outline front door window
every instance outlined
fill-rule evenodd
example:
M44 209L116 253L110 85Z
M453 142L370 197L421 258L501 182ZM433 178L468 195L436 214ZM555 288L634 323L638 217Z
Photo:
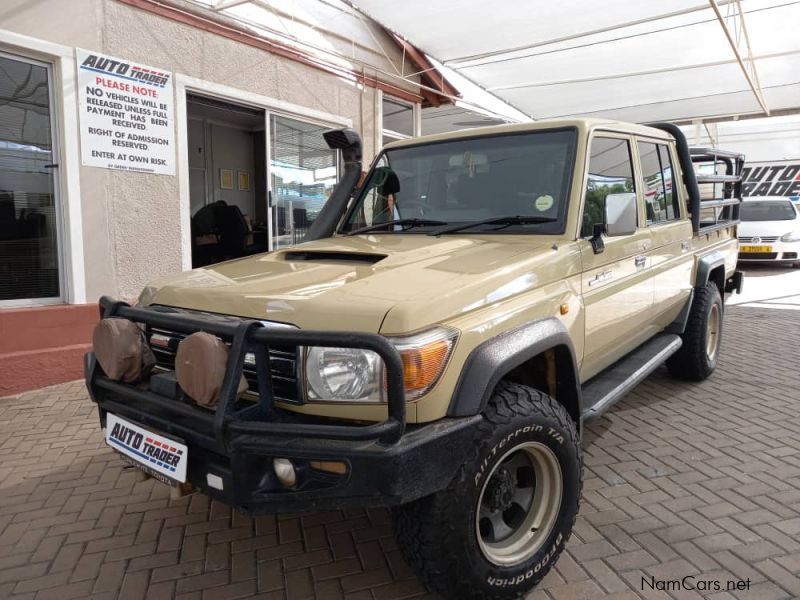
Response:
M0 179L0 304L35 302L62 297L58 237L59 222L54 170L57 166L53 147L50 69L47 65L0 53Z

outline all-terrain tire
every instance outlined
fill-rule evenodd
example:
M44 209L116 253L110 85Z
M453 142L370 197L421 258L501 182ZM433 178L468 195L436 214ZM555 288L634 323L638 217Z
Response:
M719 289L714 282L708 282L704 287L695 289L695 293L686 328L682 336L683 345L667 362L667 367L671 375L676 378L691 381L702 381L711 375L717 365L722 334L723 312L723 304ZM713 353L709 353L709 339L711 335L715 335L715 347ZM713 334L708 324L713 320L715 311L717 321L716 330Z
M575 424L563 406L542 392L520 384L501 382L487 406L470 450L458 472L447 488L440 492L392 510L392 520L399 548L407 562L429 589L452 599L472 599L505 600L519 597L540 581L556 561L571 534L578 511L582 485L582 457L579 437ZM553 521L549 533L542 527L541 544L533 555L518 564L499 566L488 559L481 547L478 523L479 503L487 482L513 450L526 445L551 452L561 472L560 504L553 502Z

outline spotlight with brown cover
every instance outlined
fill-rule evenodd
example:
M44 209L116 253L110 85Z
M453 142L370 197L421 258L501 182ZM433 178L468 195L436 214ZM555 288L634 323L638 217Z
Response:
M129 320L120 318L108 318L100 321L95 327L93 333L93 351L106 376L113 380L128 383L139 381L143 376L147 375L155 364L155 358L145 340L143 332L137 324Z
M221 339L211 334L204 332L196 332L185 338L178 346L175 363L176 378L182 390L198 404L210 408L215 407L219 399L228 360L229 349ZM247 380L242 375L238 390L241 395L247 388Z

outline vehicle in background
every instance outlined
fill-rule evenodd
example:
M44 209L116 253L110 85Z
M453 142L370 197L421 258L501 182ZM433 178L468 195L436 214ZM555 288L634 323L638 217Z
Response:
M738 229L739 249L738 261L749 262L775 262L791 266L796 268L800 267L800 211L797 204L786 197L776 196L746 197L740 208L740 224Z

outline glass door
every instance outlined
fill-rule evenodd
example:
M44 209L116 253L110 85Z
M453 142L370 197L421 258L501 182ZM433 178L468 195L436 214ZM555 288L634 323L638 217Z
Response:
M59 243L59 217L57 190L53 170L57 168L54 144L50 65L12 55L0 53L0 179L0 306L51 303L59 301L62 295Z
M272 212L272 249L278 249L301 243L308 228L318 215L336 183L338 175L337 152L328 148L322 134L328 127L276 115L270 115L270 205Z

